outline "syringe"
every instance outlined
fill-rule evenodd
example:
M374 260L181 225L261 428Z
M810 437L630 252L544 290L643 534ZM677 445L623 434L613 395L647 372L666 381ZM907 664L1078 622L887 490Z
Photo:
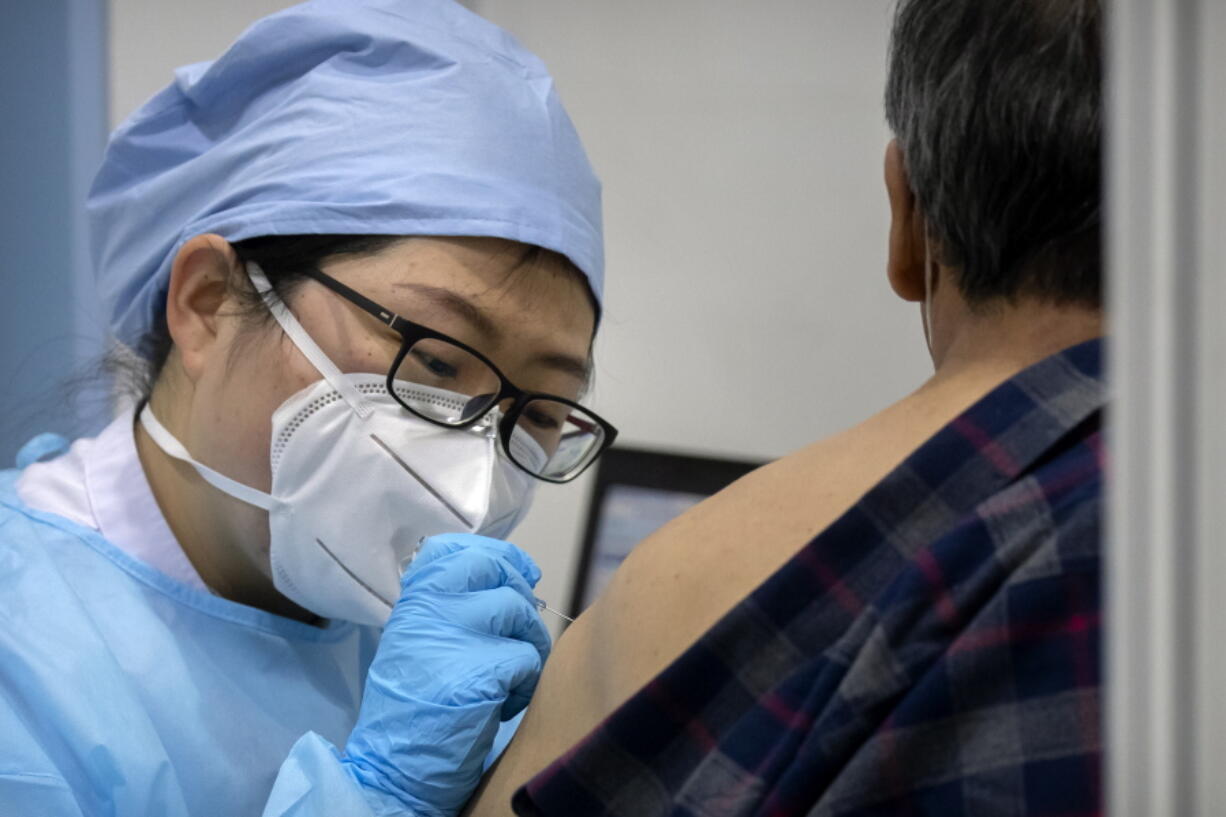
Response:
M534 597L534 602L538 610L547 611L569 623L573 623L574 619L549 607L546 602L538 597Z
M574 619L550 607L544 600L534 596L533 601L538 610L546 611L564 620L569 623L573 623ZM418 541L411 555L402 562L401 571L403 573L405 567L414 559L424 543L427 537L421 537Z

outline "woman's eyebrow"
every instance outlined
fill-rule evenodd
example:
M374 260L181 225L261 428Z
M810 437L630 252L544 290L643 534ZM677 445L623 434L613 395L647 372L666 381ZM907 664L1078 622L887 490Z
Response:
M504 333L479 307L452 290L420 283L401 282L394 284L394 289L406 289L429 301L435 306L445 309L471 324L480 333L495 343L500 342ZM547 353L534 358L535 363L573 377L585 384L589 381L591 374L591 361L560 353Z
M554 353L547 353L534 358L534 362L573 377L586 385L591 375L591 366L589 360L583 360L569 355Z
M452 290L418 283L396 283L393 288L410 290L415 294L428 300L434 305L448 310L469 323L481 334L496 343L501 340L502 333L495 323L474 304Z

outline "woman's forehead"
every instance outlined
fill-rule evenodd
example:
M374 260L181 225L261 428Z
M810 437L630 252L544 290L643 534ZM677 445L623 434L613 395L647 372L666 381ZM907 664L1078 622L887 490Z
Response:
M551 368L560 369L563 362L572 360L573 375L586 370L595 323L594 308L583 277L561 257L513 242L496 239L467 239L413 238L400 242L375 255L337 259L324 266L325 271L397 314L448 334L516 365L528 359L545 360Z
M410 298L421 291L450 292L490 313L545 307L567 306L566 313L594 324L594 311L583 277L561 256L511 241L486 238L422 238L407 238L373 255L336 258L323 266L325 271L372 297L384 293L389 300ZM384 305L395 309L395 302Z

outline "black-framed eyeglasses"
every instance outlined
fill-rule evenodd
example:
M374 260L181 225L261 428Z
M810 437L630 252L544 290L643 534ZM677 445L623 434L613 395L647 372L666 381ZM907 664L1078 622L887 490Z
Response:
M468 428L486 416L494 407L508 399L513 401L497 427L504 452L517 467L542 480L557 483L568 482L583 472L616 439L617 429L594 412L572 400L548 393L525 391L514 384L487 358L475 349L443 333L401 317L321 271L308 268L306 274L397 332L403 340L385 381L390 395L409 412L434 424L455 429Z

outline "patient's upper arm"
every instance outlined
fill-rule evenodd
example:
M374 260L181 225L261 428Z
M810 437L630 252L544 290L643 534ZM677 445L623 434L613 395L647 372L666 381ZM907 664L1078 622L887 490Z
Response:
M508 815L513 792L573 746L612 711L664 669L722 617L897 466L912 451L999 382L996 370L986 369L983 379L945 393L938 388L919 392L858 425L753 472L670 523L636 547L597 602L572 625L554 648L531 706L515 739L470 804L473 815Z
M770 475L765 468L680 517L640 544L616 573L607 590L560 638L544 671L533 702L513 742L470 805L472 815L507 815L513 792L581 739L612 711L667 666L736 603L774 571L808 540L814 531L784 511L790 498L770 489Z

